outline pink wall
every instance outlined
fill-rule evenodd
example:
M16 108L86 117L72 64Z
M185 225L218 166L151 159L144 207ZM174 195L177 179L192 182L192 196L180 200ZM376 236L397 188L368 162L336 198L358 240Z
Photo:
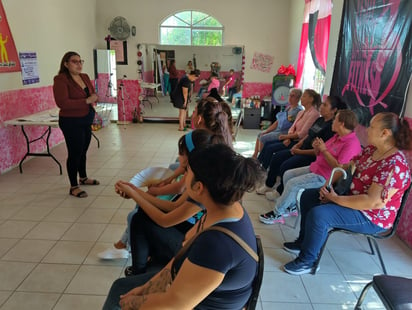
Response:
M0 174L17 165L20 161L26 152L26 143L22 132L20 126L9 126L5 127L4 121L31 114L56 107L52 91L52 86L32 88L0 92L0 113L1 117L0 124L0 144L1 148L0 167ZM53 146L63 141L63 136L59 128L53 128L50 138L50 145ZM32 126L25 127L28 137L35 138L39 137L46 127ZM44 142L38 141L31 145L31 152L40 152L45 151Z
M266 96L271 96L272 88L272 83L262 83L244 82L243 87L242 98L247 98L252 96L259 95L261 99L262 98Z
M123 104L122 95L120 89L120 80L118 80L118 95L117 99L118 107L118 121L132 121L134 109L139 109L140 100L138 99L141 92L141 89L137 80L130 80L126 79L128 80L123 80L124 94L123 93L124 103L124 107Z

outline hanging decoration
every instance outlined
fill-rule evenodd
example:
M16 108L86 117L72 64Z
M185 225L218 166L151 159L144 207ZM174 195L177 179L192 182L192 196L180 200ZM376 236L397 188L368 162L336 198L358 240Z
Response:
M10 30L5 12L1 0L0 1L0 73L11 72L17 72L21 70L20 62L13 38Z

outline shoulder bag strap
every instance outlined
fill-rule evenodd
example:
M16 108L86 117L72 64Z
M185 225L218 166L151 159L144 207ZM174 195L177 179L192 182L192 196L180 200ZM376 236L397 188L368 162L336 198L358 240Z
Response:
M174 279L177 273L175 269L175 262L180 260L182 256L186 253L189 248L198 236L202 233L209 230L216 230L221 232L229 236L241 246L256 262L259 262L259 258L256 252L242 239L237 235L228 229L218 226L212 226L196 234L189 240L184 245L175 256L172 264L171 271L173 280Z

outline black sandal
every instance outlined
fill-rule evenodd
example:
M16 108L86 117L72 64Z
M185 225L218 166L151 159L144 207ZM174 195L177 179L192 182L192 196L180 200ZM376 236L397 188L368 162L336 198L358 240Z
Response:
M79 183L82 185L98 185L101 183L98 180L94 179L89 179L86 177L87 178L79 179Z
M78 198L84 198L88 197L87 193L86 192L81 190L81 191L76 194L74 194L74 191L77 189L81 189L78 186L76 187L71 188L70 187L69 194Z

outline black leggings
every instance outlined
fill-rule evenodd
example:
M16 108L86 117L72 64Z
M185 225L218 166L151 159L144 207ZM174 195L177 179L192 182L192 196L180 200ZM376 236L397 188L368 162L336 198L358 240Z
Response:
M91 139L91 125L93 118L90 114L85 117L80 118L70 117L59 117L59 126L63 133L66 143L68 154L66 165L71 186L73 187L78 185L77 175L78 173L80 178L87 178L86 167L86 155Z
M184 222L175 226L167 228L164 228L158 225L149 218L142 209L140 209L133 217L130 224L130 243L132 258L132 267L135 274L145 272L149 256L155 261L166 265L176 254L180 249L186 233L193 225L188 222Z

